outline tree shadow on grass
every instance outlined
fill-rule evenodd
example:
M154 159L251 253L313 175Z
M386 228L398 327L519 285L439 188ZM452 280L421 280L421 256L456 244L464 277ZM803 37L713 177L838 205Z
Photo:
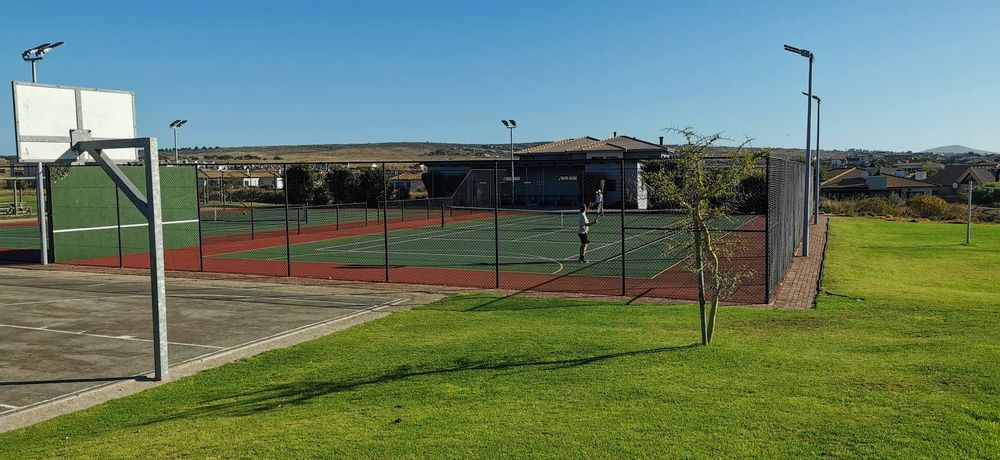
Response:
M572 368L625 357L652 355L698 348L699 344L689 344L557 360L540 361L534 360L476 361L460 359L448 367L427 369L406 365L402 365L387 373L366 378L346 379L342 381L301 381L271 386L260 390L224 396L204 403L200 406L149 420L139 425L147 425L174 420L204 417L241 417L266 412L280 407L307 403L316 398L369 386L392 383L417 377L447 375L463 372L512 370L531 368L550 370Z

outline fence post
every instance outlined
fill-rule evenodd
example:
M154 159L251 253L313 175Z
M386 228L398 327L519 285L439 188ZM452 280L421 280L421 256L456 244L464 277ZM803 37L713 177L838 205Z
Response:
M340 204L338 203L336 204L335 205L335 229L339 231L340 223L339 212L340 208Z
M621 295L626 296L626 266L625 257L626 257L625 209L626 205L624 184L625 180L625 161L624 156L620 160L618 188L620 197L620 237L621 241L620 246L621 254L620 258L621 278Z
M251 239L255 239L255 224L254 207L254 203L256 192L255 188L251 186L250 188L251 190L250 201L249 205L250 209L251 238ZM250 183L252 184L252 180Z
M284 207L286 246L286 264L287 276L291 277L292 273L290 245L289 216L288 212L289 208L288 180L287 175L287 165L282 165L283 187L283 192L285 205Z
M765 176L766 198L765 225L765 303L770 304L771 300L771 255L770 250L771 230L770 225L771 203L771 157L769 153L765 159Z
M494 160L494 231L495 253L495 288L500 289L499 255L499 206L500 196L498 170L498 162ZM513 172L512 174L512 183L513 181Z
M384 254L384 265L385 281L387 284L390 280L389 267L388 238L388 227L387 223L388 201L388 191L386 186L387 182L385 161L381 163L382 169L382 186L383 204L382 208L383 212L383 232Z
M199 271L204 272L204 260L203 241L202 243L203 235L202 222L201 203L200 184L197 164L194 166L196 193L196 206L198 230L199 265Z
M441 228L445 228L445 206L446 205L442 204L440 210L440 220Z
M123 253L122 242L121 227L120 204L119 189L118 191L117 185L112 184L114 185L113 190L114 188L116 207L117 239L119 262L119 269L124 267Z

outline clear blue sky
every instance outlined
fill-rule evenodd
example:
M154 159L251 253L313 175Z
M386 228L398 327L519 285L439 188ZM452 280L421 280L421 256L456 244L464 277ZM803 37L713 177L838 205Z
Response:
M177 117L191 120L182 132L182 145L224 146L401 141L505 142L507 134L497 120L510 117L518 120L517 140L545 140L588 135L604 137L615 131L655 141L662 128L691 126L700 131L757 137L757 145L800 147L804 142L806 60L781 50L786 42L816 52L815 92L823 98L823 147L919 150L953 143L1000 152L1000 32L1000 2L860 1L696 1L327 2L286 0L278 2L17 2L0 8L0 71L7 80L30 80L29 66L20 59L20 51L45 41L66 41L39 65L42 83L135 90L140 134L158 136L165 147L171 144L168 123ZM0 154L14 152L9 89L4 89L0 117Z

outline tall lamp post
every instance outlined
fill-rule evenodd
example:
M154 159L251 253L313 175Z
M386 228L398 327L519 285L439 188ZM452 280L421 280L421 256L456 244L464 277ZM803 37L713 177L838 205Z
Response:
M814 198L813 221L814 224L818 224L818 219L820 203L820 166L821 160L820 137L821 98L815 95L811 95L812 99L816 101L817 114L816 123L815 165L814 184ZM807 93L803 92L802 94L807 95Z
M812 97L812 71L814 59L813 53L807 50L801 49L788 45L784 45L785 50L799 55L808 59L808 71L807 116L805 168L804 191L803 227L802 256L809 256L809 221L811 205L810 195L811 191L810 179L811 177L811 119Z
M39 162L36 165L36 198L37 202L36 207L38 215L40 250L40 262L44 265L48 265L48 258L47 229L45 199L43 163ZM37 62L43 59L45 54L64 43L61 41L52 43L45 43L29 49L22 52L22 59L31 64L32 83L37 83Z
M514 156L513 131L517 126L515 120L512 119L508 120L501 120L502 124L509 130L510 136L510 158L511 168L510 172L511 184L511 205L514 206L515 192Z
M177 136L178 138L178 130L182 125L186 124L188 120L183 120L179 119L172 122L169 126L173 130L174 150L174 162L177 163L179 162L178 149Z

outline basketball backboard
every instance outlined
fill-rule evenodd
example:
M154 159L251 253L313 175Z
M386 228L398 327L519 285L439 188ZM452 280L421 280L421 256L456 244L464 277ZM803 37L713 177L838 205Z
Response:
M70 130L89 129L94 140L128 139L136 137L134 94L128 91L122 91L37 84L13 81L12 86L14 109L15 132L18 161L22 163L92 161L88 154L78 155L72 149L70 143ZM138 160L138 152L136 148L108 149L105 153L115 162L134 162Z

